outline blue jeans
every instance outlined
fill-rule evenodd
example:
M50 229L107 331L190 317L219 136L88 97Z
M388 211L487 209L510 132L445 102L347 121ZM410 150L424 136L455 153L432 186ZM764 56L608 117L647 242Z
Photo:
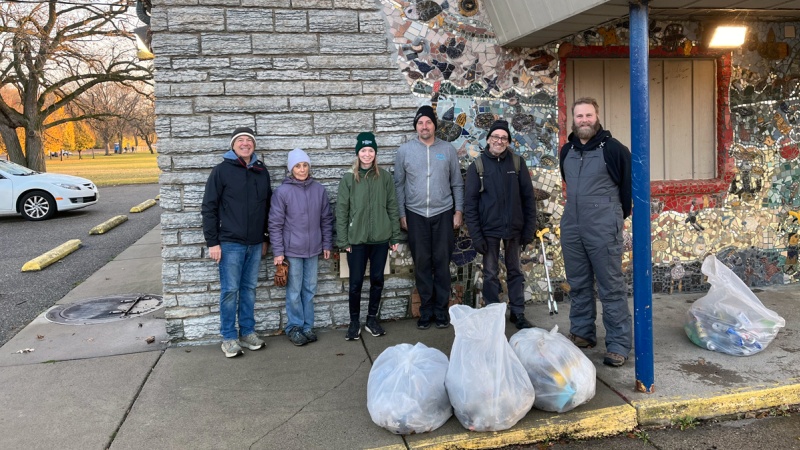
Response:
M309 258L285 257L289 264L289 272L286 290L286 307L287 321L285 332L288 333L293 327L299 327L305 331L310 331L314 324L314 313L313 298L316 292L318 265L318 255Z
M239 330L242 337L255 332L254 310L257 280L261 258L262 244L248 245L230 242L221 242L221 259L219 264L220 284L221 293L220 298L220 332L224 340L232 340L239 338L236 328L237 311L238 315Z

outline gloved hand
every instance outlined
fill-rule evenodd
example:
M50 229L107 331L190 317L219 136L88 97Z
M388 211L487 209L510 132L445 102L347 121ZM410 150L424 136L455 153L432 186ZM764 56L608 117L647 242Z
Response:
M283 262L276 267L276 271L274 277L274 284L279 287L285 287L288 282L288 273L289 265L288 261L284 260Z
M488 245L486 241L482 239L483 240L477 241L473 241L473 248L479 253L483 255L487 253L488 249Z
M533 242L533 240L529 238L523 238L521 241L521 245L522 249L524 249Z

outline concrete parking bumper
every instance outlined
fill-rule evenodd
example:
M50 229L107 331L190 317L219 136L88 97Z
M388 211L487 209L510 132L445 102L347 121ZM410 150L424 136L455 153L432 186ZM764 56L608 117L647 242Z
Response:
M78 239L72 239L45 253L25 263L21 269L22 272L37 271L41 270L58 261L80 248L82 242Z
M89 235L97 235L106 233L112 229L128 220L127 215L117 215L94 227L89 231Z
M157 204L156 200L152 199L148 199L137 205L131 208L129 212L132 213L139 213Z

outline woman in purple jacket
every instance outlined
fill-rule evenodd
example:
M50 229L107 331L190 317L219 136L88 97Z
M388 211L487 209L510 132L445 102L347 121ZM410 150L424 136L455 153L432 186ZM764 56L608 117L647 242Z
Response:
M288 283L286 289L286 308L287 320L285 332L293 344L299 346L316 341L317 337L313 331L314 317L313 299L317 285L318 258L321 253L325 259L329 259L332 252L333 216L327 194L323 186L312 178L310 172L310 159L302 149L294 149L289 153L287 168L289 174L273 194L268 227L274 255L274 263L277 267L286 260L289 265Z

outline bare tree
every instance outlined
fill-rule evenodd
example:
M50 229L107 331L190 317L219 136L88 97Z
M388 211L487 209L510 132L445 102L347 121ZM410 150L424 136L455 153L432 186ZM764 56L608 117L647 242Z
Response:
M36 3L0 2L0 87L11 85L17 91L21 102L21 110L16 110L0 98L0 136L4 140L10 159L38 171L45 171L43 134L46 129L68 121L103 118L107 113L81 109L84 113L55 120L48 120L56 111L78 100L91 88L109 83L134 83L152 79L152 66L140 64L135 57L135 45L131 30L128 0L107 0L101 3L90 0L73 0L69 2L47 0ZM13 131L18 128L25 128L24 153L19 139Z
M141 137L147 146L151 154L155 153L153 146L156 137L155 126L155 100L154 95L150 95L142 96L136 107L132 112L129 123L133 130L134 139L138 142L137 137Z
M80 99L75 102L75 107L83 111L85 116L93 117L90 121L98 139L106 149L106 156L110 153L111 143L117 140L122 144L122 138L127 127L129 129L139 103L146 98L147 94L132 86L128 85L110 83L106 83L94 87L82 95Z

